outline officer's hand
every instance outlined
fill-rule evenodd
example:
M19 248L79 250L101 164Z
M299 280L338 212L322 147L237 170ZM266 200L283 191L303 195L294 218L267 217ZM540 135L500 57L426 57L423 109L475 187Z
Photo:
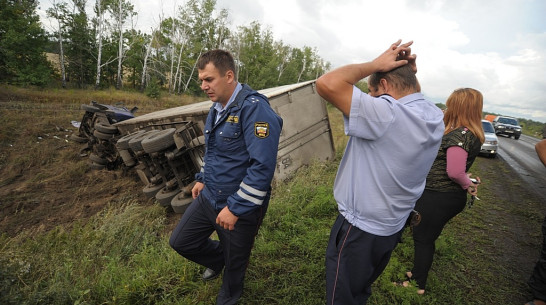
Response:
M204 184L200 182L196 182L193 188L192 189L192 195L193 199L196 199L200 193L203 188L204 188Z
M238 217L233 214L228 208L226 205L220 212L217 217L216 222L218 225L225 229L232 230L233 230L236 222L237 222L238 218Z
M407 50L400 53L399 54L398 59L401 60L407 60L414 73L417 73L417 68L416 61L417 55L415 54L411 54L411 48L407 47Z
M408 64L411 59L413 65L416 56L411 54L411 50L410 46L412 45L413 41L401 44L401 39L392 44L391 47L371 62L375 65L375 70L378 72L387 72L394 69L404 65ZM415 69L416 71L416 64Z

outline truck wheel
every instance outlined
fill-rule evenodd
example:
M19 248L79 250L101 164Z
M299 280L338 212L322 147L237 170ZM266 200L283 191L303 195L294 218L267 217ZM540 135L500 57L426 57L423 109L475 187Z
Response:
M99 130L94 130L93 135L94 136L99 139L106 140L110 140L114 138L116 136L113 134L100 132Z
M174 128L167 128L169 129L162 130L156 133L150 135L142 139L141 143L144 151L148 154L161 151L173 145L174 145L174 140L173 136L176 129Z
M136 136L136 135L141 134L145 132L144 130L138 130L138 131L134 133L128 134L120 138L116 143L116 148L119 150L126 150L130 148L129 145L129 140L130 140Z
M150 131L140 134L136 135L131 139L130 139L128 143L130 148L135 152L142 151L143 149L141 142L144 138L151 135L151 134L159 132L159 130L150 130Z
M148 184L147 186L143 188L143 192L147 198L152 198L166 185L164 184L155 185L153 184Z
M88 141L88 139L75 134L71 134L69 137L69 139L75 142L80 143L87 143Z
M90 160L88 163L89 167L93 170L101 170L107 167L106 166L106 165L99 164L94 162Z
M520 135L514 135L514 137L517 141L520 137Z
M160 190L160 191L156 193L155 197L158 202L159 202L161 206L166 207L170 206L172 198L174 198L179 192L180 194L180 190L178 187L173 190L169 190L165 187Z
M116 126L106 124L98 123L94 125L94 127L95 129L103 133L110 134L117 134L118 132L118 130Z
M96 154L95 153L91 153L89 156L89 159L93 162L102 165L106 165L108 162L109 161L105 159L100 157Z
M193 201L193 199L191 195L190 196L186 195L183 191L172 198L171 203L170 203L174 212L178 214L183 214L187 208Z

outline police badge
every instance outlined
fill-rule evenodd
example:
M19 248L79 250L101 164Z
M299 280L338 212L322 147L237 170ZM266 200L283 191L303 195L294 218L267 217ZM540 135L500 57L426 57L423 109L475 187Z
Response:
M266 122L256 122L255 125L255 136L259 138L265 138L269 136L269 124Z

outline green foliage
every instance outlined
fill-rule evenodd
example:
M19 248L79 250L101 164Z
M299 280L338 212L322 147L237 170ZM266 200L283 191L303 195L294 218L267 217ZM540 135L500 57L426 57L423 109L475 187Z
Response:
M141 84L142 75L143 71L142 59L145 54L146 50L146 42L150 40L150 36L139 31L131 30L125 34L128 40L132 42L129 46L127 53L126 60L124 61L124 65L126 72L126 82L130 84L132 88L138 88Z
M158 99L160 96L160 86L158 82L154 77L151 81L145 90L146 97L147 96L151 98Z
M52 72L49 64L45 56L45 50L47 43L47 38L44 31L41 27L39 16L35 13L37 2L32 0L23 0L19 1L7 0L0 0L0 46L0 82L26 86L27 85L33 85L44 86L48 84Z
M307 47L300 49L284 45L282 41L278 42L274 41L273 34L269 28L262 29L261 24L255 21L248 26L240 26L230 42L229 48L234 55L238 66L238 77L240 82L247 83L257 89L262 89L316 79L321 75L329 68L329 64L324 62L317 54L317 50Z
M64 53L66 57L66 68L67 78L78 88L84 88L93 83L96 70L96 62L94 58L96 53L93 33L90 28L84 1L73 0L74 6L74 10L64 9L60 11L62 15L58 16L62 29L62 36L64 40L63 45Z
M368 93L369 92L368 85L367 81L362 80L357 83L354 85L362 91L366 93Z
M527 135L540 138L546 137L546 123L539 122L522 118L518 118L518 121L522 127L522 132Z

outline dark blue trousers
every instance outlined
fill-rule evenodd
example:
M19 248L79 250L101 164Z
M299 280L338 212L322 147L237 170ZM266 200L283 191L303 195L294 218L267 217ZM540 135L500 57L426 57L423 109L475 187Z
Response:
M326 252L326 279L327 305L359 305L366 304L367 300L371 294L371 285L383 271L389 262L392 252L400 241L403 230L390 236L378 236L363 231L347 222L343 215L339 214L332 228L329 242Z
M535 299L541 300L546 302L546 216L543 221L542 228L542 232L543 238L542 247L539 258L535 265L533 272L528 282L528 284L532 291L533 297Z
M216 224L216 218L220 210L215 210L205 197L200 195L195 199L184 213L179 223L170 237L170 246L184 257L194 262L219 272L224 268L223 283L216 302L217 305L236 304L241 296L243 289L244 278L254 240L267 209L269 198L265 200L262 207L247 215L240 216L232 231L223 228ZM219 241L209 238L215 230L219 238Z

